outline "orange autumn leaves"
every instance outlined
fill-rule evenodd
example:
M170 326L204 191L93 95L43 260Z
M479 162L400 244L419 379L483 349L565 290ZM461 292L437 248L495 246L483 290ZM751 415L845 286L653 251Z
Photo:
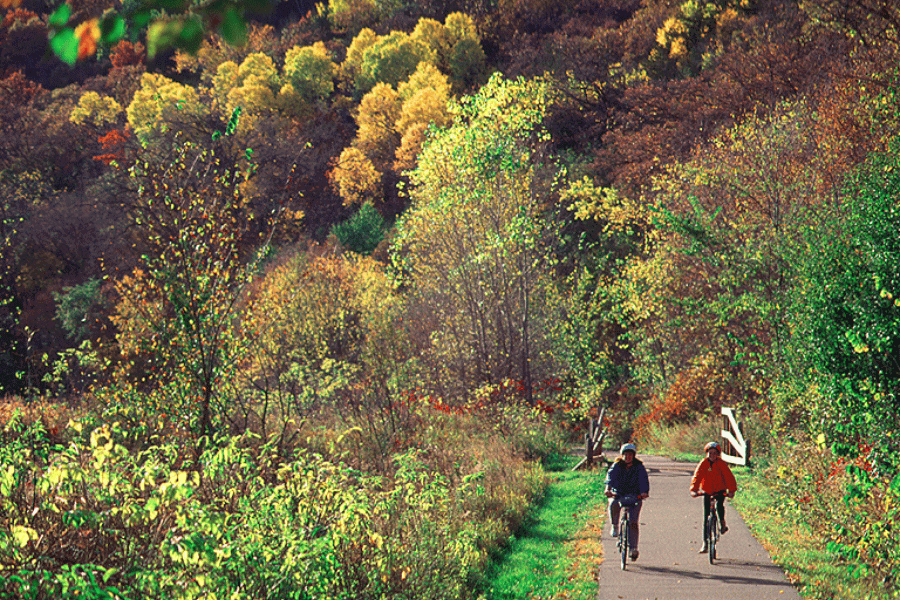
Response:
M97 19L92 19L82 23L75 28L75 36L78 41L78 46L77 59L82 60L94 55L97 50L97 46L101 35L101 31ZM16 0L0 0L0 2L7 1L18 1Z

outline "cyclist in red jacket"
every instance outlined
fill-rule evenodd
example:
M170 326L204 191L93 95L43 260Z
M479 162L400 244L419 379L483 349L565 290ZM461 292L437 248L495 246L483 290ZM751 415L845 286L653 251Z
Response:
M712 502L714 498L722 533L728 530L725 521L725 511L724 500L725 496L733 498L737 490L737 484L734 476L726 462L720 458L721 451L717 442L709 442L704 448L707 455L697 466L692 478L690 490L692 496L696 497L702 494L704 498L704 543L699 553L707 553L708 549L706 541L707 537L705 530L711 508Z

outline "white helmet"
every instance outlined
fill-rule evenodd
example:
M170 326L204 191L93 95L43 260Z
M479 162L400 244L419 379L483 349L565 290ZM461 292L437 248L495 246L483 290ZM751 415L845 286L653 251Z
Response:
M627 451L631 451L635 453L636 455L636 448L634 444L630 443L626 443L621 447L620 454L625 455L623 454Z
M715 449L720 451L719 443L715 442L710 442L705 446L704 451L707 452L711 449Z

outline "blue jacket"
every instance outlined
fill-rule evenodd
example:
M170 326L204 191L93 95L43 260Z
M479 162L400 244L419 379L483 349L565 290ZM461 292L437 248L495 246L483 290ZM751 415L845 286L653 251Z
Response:
M646 469L641 461L635 458L631 467L627 469L624 461L619 457L608 471L605 482L607 486L618 496L627 495L649 494L649 479Z

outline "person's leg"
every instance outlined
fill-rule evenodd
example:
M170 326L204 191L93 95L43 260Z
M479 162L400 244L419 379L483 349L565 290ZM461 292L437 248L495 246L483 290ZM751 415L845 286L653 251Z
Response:
M711 497L704 495L703 500L704 509L703 526L704 533L702 546L700 553L708 552L708 546L707 542L708 534L708 521L711 508Z
M642 502L639 502L629 510L629 522L630 536L631 556L632 560L636 560L638 556L639 526L639 517L642 506Z
M728 528L727 528L725 520L725 499L724 495L716 496L716 508L718 515L720 526L720 530L722 533L726 532Z
M620 512L620 504L614 497L609 500L608 512L611 528L611 537L618 537L618 528Z

